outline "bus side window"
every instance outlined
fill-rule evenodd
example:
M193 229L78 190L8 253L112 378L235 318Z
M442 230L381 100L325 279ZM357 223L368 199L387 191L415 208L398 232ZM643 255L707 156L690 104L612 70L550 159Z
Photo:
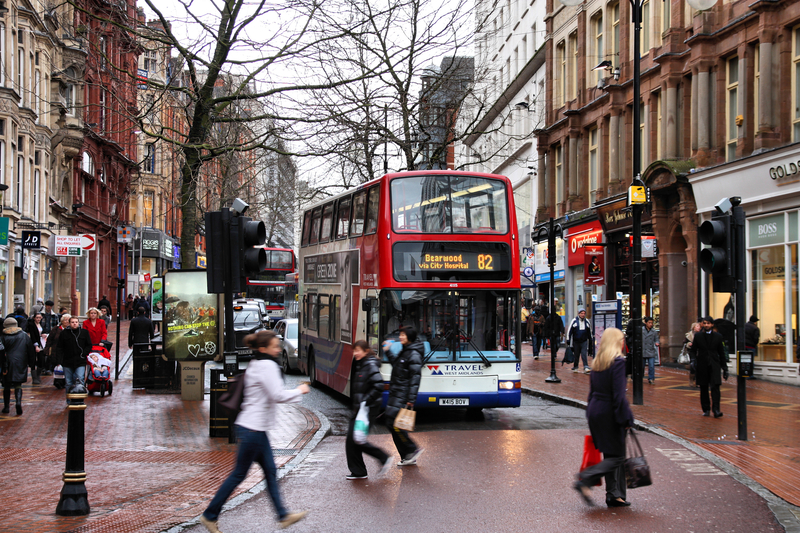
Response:
M318 299L318 294L310 294L308 297L308 308L307 319L308 329L313 331L317 331L317 327L318 307L317 303Z
M325 243L331 240L332 221L333 215L333 202L325 205L323 209L322 220L322 226L321 230L320 243Z
M308 322L307 318L309 313L308 312L308 303L309 297L305 296L302 301L302 311L301 316L302 324L303 328L308 328Z
M354 195L353 199L352 220L350 231L350 236L359 236L363 233L364 225L366 201L366 191L362 191Z
M318 314L318 322L319 326L318 331L318 336L322 339L329 339L330 317L329 295L319 295Z
M311 211L307 211L304 216L301 245L306 247L309 243L309 239L311 223Z
M379 186L375 186L369 190L367 216L367 225L365 234L369 234L373 233L377 230L379 210L380 190Z
M319 240L320 227L321 217L321 208L317 207L312 211L312 217L311 232L309 240L309 244L317 244Z
M336 239L344 239L348 237L349 232L351 208L351 197L348 196L339 200L337 216L336 233Z
M338 294L331 297L330 316L330 327L331 329L330 340L335 341L340 341L340 326L341 322L340 317L340 302L341 298Z

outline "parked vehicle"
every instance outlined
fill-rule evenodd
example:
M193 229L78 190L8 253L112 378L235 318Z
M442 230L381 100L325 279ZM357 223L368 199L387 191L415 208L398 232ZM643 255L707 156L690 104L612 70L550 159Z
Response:
M244 338L248 335L265 329L265 319L258 305L249 303L240 303L234 305L233 309L234 315L233 320L237 351L246 358L251 352L244 342Z
M281 340L282 348L279 363L285 374L291 373L291 371L298 370L299 366L297 350L298 342L298 319L285 319L277 322L275 330Z

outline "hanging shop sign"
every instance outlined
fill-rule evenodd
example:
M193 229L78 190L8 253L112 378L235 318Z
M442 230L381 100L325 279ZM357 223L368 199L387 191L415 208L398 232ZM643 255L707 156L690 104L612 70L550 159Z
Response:
M22 231L22 248L30 250L38 250L41 245L41 231Z
M573 227L569 229L569 236L567 237L568 245L568 264L570 267L584 265L584 246L591 244L598 244L602 242L603 229L599 221L594 221L589 223Z

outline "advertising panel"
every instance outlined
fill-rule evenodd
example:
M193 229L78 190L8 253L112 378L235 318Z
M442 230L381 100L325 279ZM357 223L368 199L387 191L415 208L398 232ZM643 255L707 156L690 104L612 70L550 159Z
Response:
M352 285L359 285L359 254L357 250L329 253L304 257L304 280L306 284L316 284L339 285L341 297L340 319L341 341L347 343L353 343L352 320L353 315L352 296Z
M568 264L570 267L584 264L584 246L592 244L597 244L602 242L603 231L599 221L592 222L571 228L568 238L569 247L568 250Z
M152 308L151 311L151 319L154 321L159 321L163 320L164 303L163 299L164 277L153 277L151 280L151 292L152 296L151 301Z
M173 360L211 360L218 352L217 340L218 342L219 313L217 307L217 295L206 293L206 271L177 271L167 272L163 279L164 323L163 330L164 353L167 358Z
M603 246L591 245L586 245L583 247L584 253L584 283L587 285L605 285L605 249Z

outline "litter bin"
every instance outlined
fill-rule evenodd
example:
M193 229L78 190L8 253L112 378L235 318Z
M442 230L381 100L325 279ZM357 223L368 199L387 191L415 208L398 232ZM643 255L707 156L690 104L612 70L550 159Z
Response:
M231 437L231 422L226 411L219 406L218 399L223 393L227 391L227 379L223 369L211 369L210 396L209 437Z
M154 383L155 367L155 355L150 344L134 344L133 349L133 381L132 388L136 389L147 388L152 388Z
M169 389L172 385L175 377L176 369L176 361L172 360L166 360L162 357L163 351L159 345L153 350L154 360L154 368L153 383L152 387L155 389Z

